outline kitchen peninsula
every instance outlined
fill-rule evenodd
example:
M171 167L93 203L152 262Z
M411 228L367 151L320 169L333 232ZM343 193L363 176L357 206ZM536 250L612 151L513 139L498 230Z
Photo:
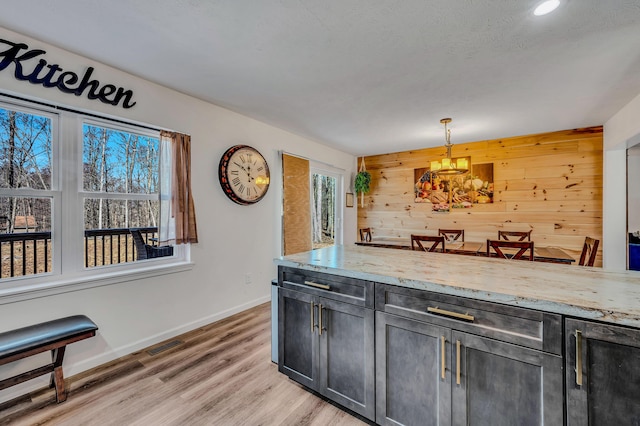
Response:
M336 246L275 259L279 269L279 370L316 392L379 424L520 424L562 424L565 413L567 425L632 423L640 418L640 403L635 396L640 390L640 276L638 272L609 272L595 268L384 249L385 248Z

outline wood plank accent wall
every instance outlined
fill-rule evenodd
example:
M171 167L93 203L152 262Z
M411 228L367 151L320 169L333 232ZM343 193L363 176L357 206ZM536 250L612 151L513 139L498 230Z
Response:
M430 203L414 203L414 169L429 166L430 161L443 159L446 154L445 146L365 157L366 168L372 175L371 191L365 197L365 208L358 206L358 228L372 227L374 237L400 237L408 239L411 234L437 235L438 228L464 228L466 241L484 241L488 238L496 239L499 230L532 230L532 239L537 245L561 247L578 259L586 235L602 241L602 223L603 131L602 126L467 143L457 143L453 145L452 158L470 156L471 164L494 163L494 202L490 204L474 204L473 208L455 209L448 213L432 212ZM596 265L601 265L601 253L599 253Z

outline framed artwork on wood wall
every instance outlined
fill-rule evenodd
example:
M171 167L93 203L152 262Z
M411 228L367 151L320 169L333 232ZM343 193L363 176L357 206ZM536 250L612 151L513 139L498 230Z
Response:
M414 169L414 203L430 203L433 212L448 212L452 209L470 208L475 204L493 203L493 163L473 165L470 172L446 177L435 173L428 167Z

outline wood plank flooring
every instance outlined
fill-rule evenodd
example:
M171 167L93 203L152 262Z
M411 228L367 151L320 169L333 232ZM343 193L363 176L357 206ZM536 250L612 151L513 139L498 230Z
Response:
M270 305L267 303L177 337L183 343L153 355L146 352L169 343L164 342L67 379L68 400L61 404L56 404L53 390L45 389L0 405L0 425L143 425L298 425L337 426L364 425L365 423L312 394L277 371L277 366L270 361Z

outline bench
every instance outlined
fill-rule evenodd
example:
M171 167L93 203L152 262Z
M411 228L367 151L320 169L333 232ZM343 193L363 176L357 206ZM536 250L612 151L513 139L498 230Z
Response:
M52 357L52 363L0 381L0 391L7 388L45 374L51 373L50 387L56 389L56 399L58 403L65 401L67 397L64 382L62 364L66 346L71 343L95 336L98 326L85 315L76 315L29 326L5 332L0 333L0 365L2 365L50 350Z

